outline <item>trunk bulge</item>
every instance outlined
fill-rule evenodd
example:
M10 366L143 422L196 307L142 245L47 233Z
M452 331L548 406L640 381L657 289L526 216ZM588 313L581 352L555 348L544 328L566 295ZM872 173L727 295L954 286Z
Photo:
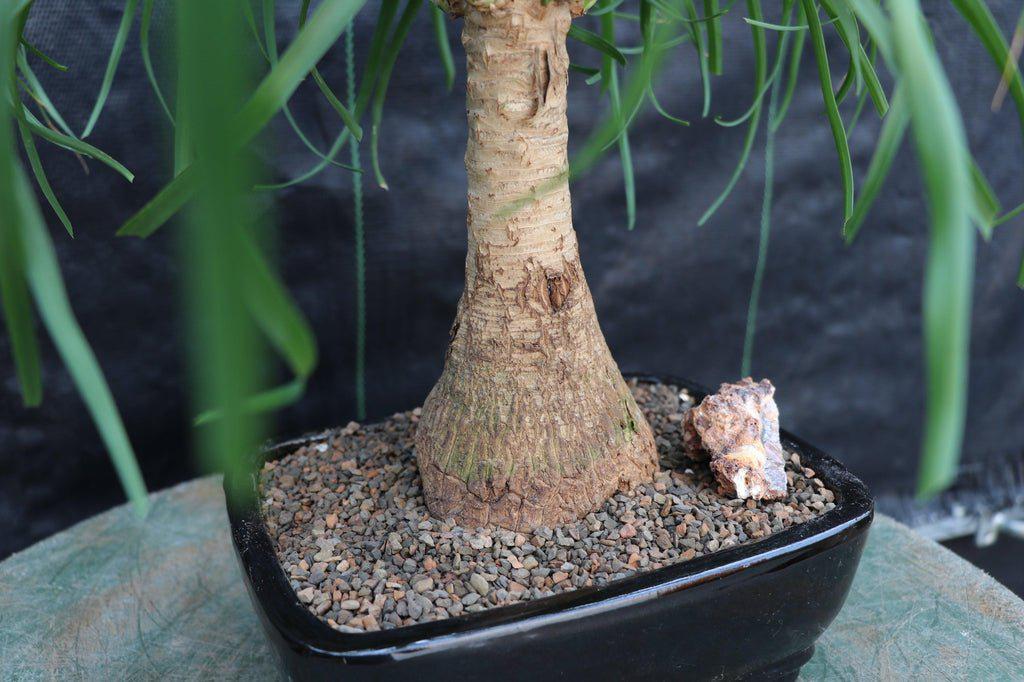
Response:
M468 64L467 97L469 132L465 162L468 176L468 247L465 290L458 307L442 375L425 402L415 438L426 503L435 517L453 517L464 526L498 525L516 530L556 524L582 517L620 489L627 489L653 476L657 457L652 435L606 346L580 262L568 190L566 96L568 61L565 43L573 8L563 0L542 4L541 0L482 0L465 5L463 38ZM523 203L523 198L540 188L540 195Z

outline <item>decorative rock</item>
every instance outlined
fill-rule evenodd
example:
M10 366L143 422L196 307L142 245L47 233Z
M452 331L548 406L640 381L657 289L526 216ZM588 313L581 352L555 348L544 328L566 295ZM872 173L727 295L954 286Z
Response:
M710 468L726 493L742 499L771 500L784 498L787 493L787 481L781 444L779 439L778 410L773 397L775 388L767 379L756 383L748 376L735 384L723 383L716 394L710 395L684 416L684 448L690 457L697 460L710 459Z

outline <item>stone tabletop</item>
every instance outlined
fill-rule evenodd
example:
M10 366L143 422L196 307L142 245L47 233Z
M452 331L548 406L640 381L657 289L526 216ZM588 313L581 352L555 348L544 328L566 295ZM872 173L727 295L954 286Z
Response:
M0 563L0 680L62 679L275 679L279 673L245 590L232 550L219 480L205 477L152 495L153 509L145 521L138 520L125 505L83 522ZM952 553L885 516L876 517L861 566L844 609L818 643L816 653L800 674L806 680L968 679L1001 680L1021 679L1024 669L1024 603L996 581Z

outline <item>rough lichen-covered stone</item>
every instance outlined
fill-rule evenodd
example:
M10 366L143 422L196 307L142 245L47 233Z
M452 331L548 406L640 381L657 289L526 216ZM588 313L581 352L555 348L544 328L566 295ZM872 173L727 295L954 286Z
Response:
M766 379L755 383L749 376L736 383L722 383L717 393L708 396L685 415L683 442L687 455L698 461L710 459L710 466L717 480L727 493L743 499L771 500L786 497L787 485L781 444L779 438L778 411L774 398L774 386Z

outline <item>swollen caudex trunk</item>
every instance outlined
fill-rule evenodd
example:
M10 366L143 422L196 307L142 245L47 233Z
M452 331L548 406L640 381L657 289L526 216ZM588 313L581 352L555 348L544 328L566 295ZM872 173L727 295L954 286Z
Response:
M468 249L465 288L452 330L443 373L424 404L415 439L427 506L436 517L453 517L464 526L497 525L517 530L555 524L582 517L616 492L650 479L657 465L652 433L628 390L603 338L580 262L565 172L567 165L566 97L568 62L565 41L572 17L581 7L563 0L543 4L540 0L477 0L466 4L450 2L445 9L465 16L463 39L468 63L467 98Z

